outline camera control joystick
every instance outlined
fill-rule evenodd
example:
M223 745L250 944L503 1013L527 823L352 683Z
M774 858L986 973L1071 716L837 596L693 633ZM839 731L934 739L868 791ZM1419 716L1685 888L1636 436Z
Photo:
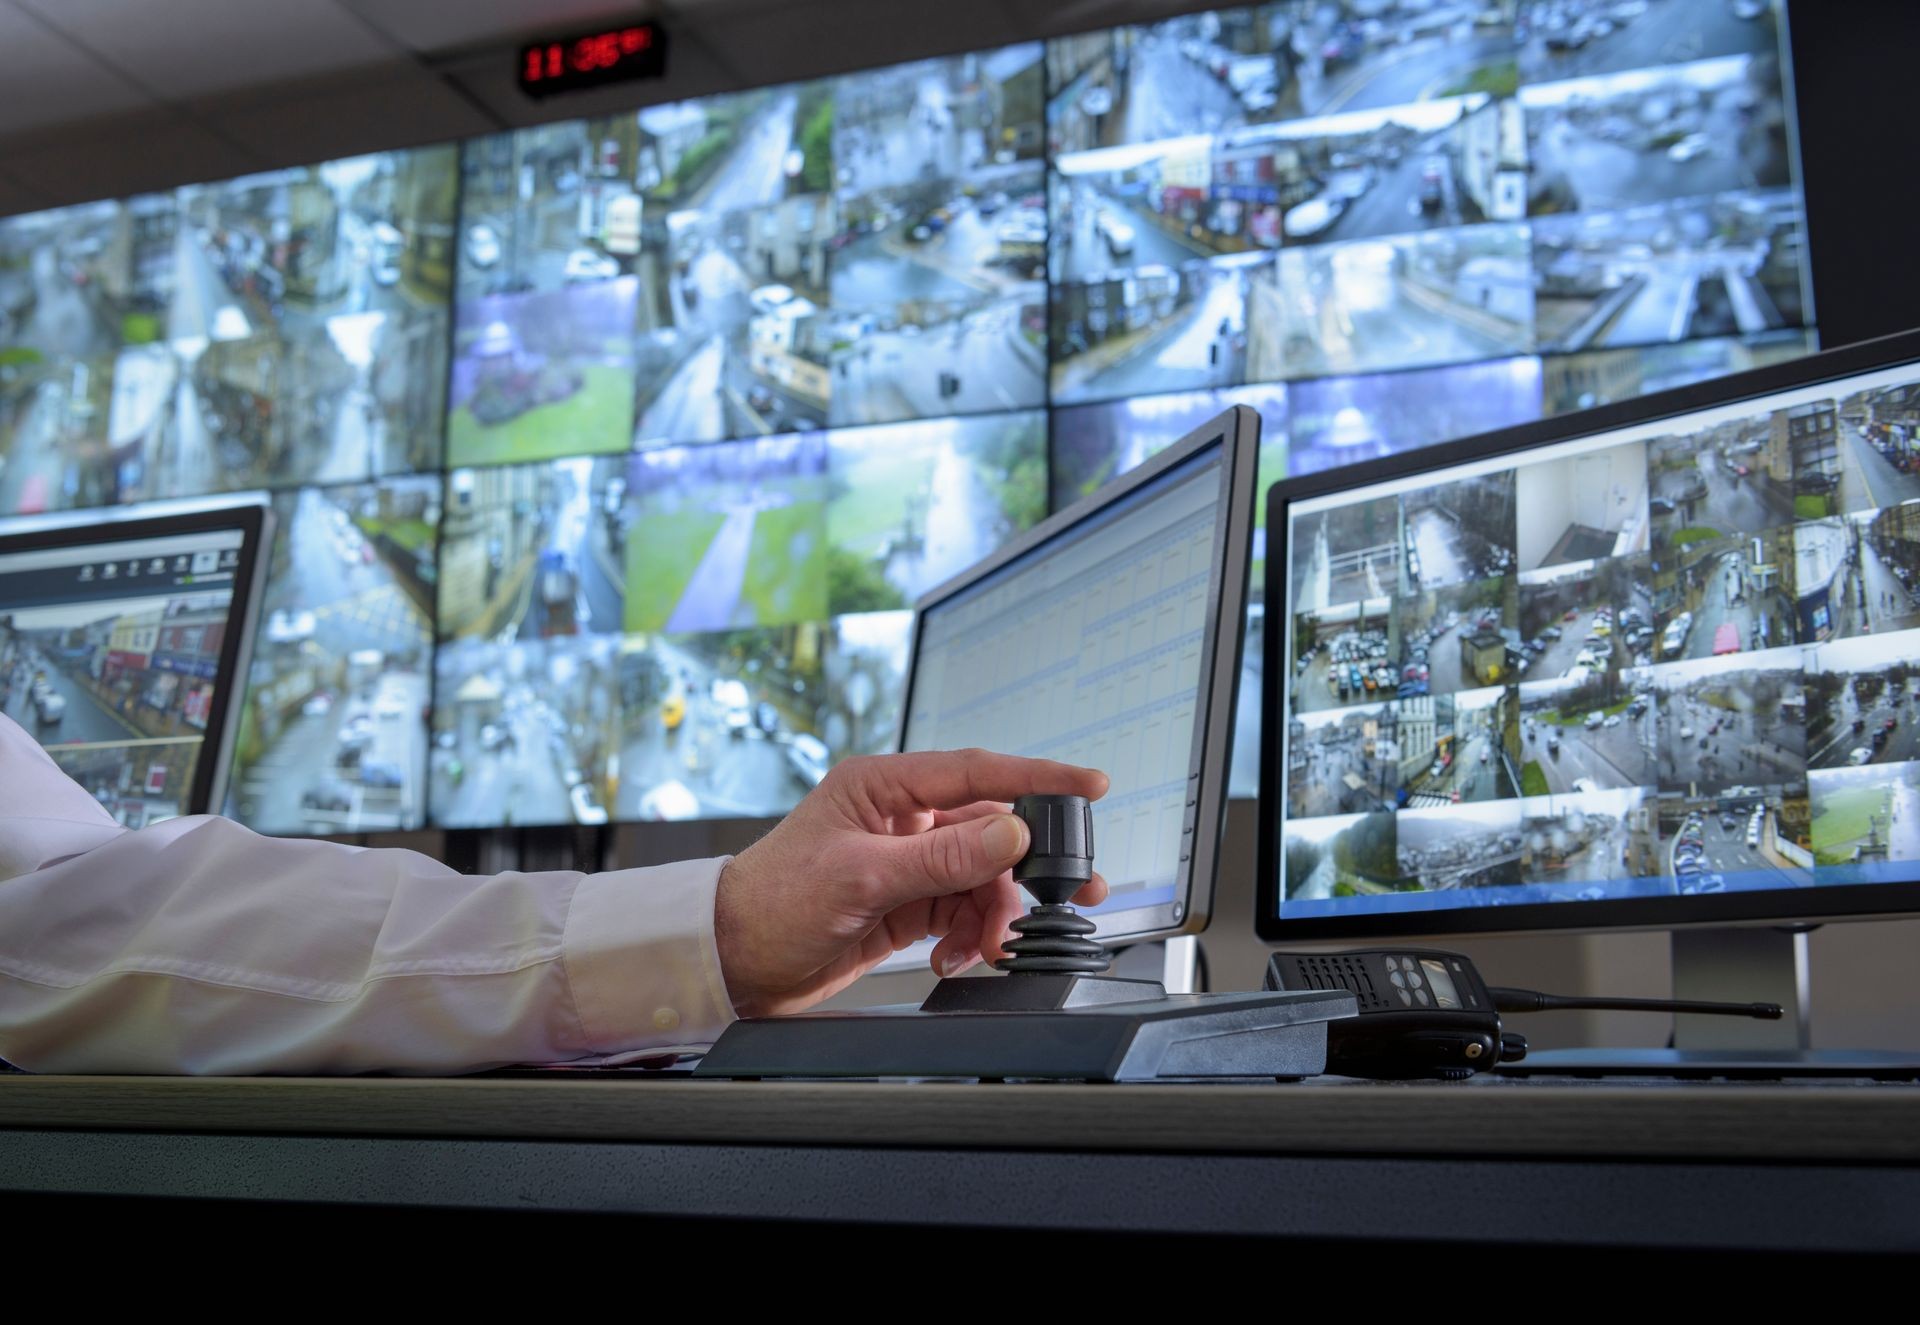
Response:
M1013 877L1037 900L1028 915L1012 922L1011 927L1018 936L1003 946L1008 955L995 962L997 968L1012 975L1050 974L1101 974L1112 964L1107 948L1091 937L1097 926L1073 910L1070 900L1093 875L1093 837L1091 807L1086 798L1068 795L1026 795L1014 802L1013 813L1029 825L1030 849L1014 868Z

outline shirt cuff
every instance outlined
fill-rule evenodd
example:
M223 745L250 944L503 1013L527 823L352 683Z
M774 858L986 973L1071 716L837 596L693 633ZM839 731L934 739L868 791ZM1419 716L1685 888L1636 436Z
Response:
M719 874L729 858L720 858L585 875L575 890L564 929L563 960L589 1055L620 1055L638 1050L710 1044L736 1016L727 994L714 935L714 910Z

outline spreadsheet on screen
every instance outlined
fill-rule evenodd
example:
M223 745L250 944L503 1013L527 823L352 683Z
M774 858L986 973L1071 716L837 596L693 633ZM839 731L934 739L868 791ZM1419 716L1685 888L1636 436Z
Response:
M1099 867L1114 891L1109 907L1151 905L1172 899L1181 846L1182 816L1195 757L1205 628L1219 524L1219 455L1214 453L1175 469L1124 501L1060 535L924 613L908 716L906 749L973 745L1100 768L1113 779L1110 792L1093 806Z

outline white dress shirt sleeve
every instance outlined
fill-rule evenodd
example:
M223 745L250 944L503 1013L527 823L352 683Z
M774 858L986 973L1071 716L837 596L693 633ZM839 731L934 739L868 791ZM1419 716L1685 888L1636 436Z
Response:
M136 832L122 829L14 723L0 715L0 1057L30 1071L88 1073L458 1073L517 1063L609 1062L707 1045L733 1017L714 941L712 912L722 859L592 874L564 871L469 877L417 852L262 837L228 820L201 816L170 820Z

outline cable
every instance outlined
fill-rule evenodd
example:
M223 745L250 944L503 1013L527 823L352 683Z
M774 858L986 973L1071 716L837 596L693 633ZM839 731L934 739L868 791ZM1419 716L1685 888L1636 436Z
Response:
M1607 1010L1739 1016L1778 1021L1784 1016L1780 1005L1768 1003L1726 1003L1683 1000L1558 996L1534 991L1503 987L1488 987L1488 993L1498 1011L1515 1013L1560 1010Z

